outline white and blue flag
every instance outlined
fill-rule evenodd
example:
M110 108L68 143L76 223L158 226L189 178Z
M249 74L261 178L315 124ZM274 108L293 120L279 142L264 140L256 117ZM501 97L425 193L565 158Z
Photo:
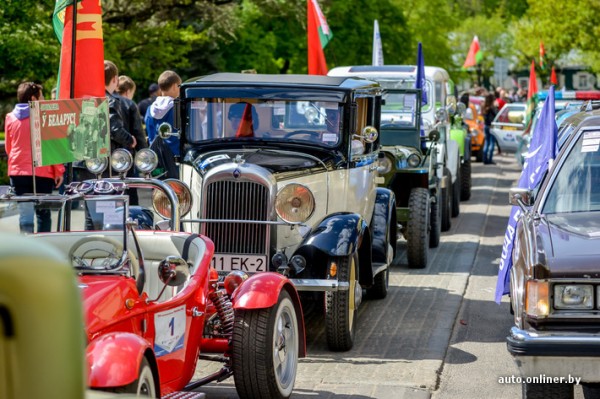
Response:
M554 86L551 86L542 110L539 121L532 135L529 151L525 156L525 163L518 182L518 187L532 190L538 185L549 166L549 162L555 158L556 152L557 134L558 130L555 119L555 109ZM509 293L510 281L510 270L512 266L512 254L517 222L521 212L519 206L513 206L510 215L506 232L500 262L495 297L497 303L501 302L502 296Z

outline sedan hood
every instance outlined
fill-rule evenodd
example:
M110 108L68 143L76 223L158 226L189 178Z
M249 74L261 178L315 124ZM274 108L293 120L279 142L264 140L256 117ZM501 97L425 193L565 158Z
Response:
M546 250L547 264L552 277L577 277L588 276L594 278L600 277L600 215L596 212L582 212L578 213L545 216L538 232Z

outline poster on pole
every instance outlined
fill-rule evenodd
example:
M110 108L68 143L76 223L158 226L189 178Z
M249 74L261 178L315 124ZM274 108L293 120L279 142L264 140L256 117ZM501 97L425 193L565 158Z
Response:
M108 101L104 98L89 98L85 99L72 99L30 102L31 111L30 115L34 166L44 166L109 156L110 146Z

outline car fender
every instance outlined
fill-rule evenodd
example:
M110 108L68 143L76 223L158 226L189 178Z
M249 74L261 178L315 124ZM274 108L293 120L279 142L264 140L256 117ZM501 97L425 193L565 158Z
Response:
M451 140L454 140L458 145L458 147L459 155L464 157L465 151L465 139L466 133L464 129L460 128L453 128L450 130L450 134Z
M349 256L354 253L359 247L366 230L368 229L366 222L361 216L355 213L335 213L324 218L310 233L303 241L299 248L308 246L315 248L327 255L337 257Z
M238 310L244 310L265 309L275 306L282 290L287 291L291 298L295 309L298 320L299 344L299 356L303 357L306 356L306 337L304 325L303 314L300 299L296 289L286 276L272 272L256 273L250 277L240 286L231 295L233 309Z
M447 142L447 167L450 171L452 176L452 182L453 184L456 180L458 172L458 165L460 161L459 156L459 152L458 143L452 139Z
M138 372L145 352L152 349L150 343L136 334L124 332L116 332L103 335L89 343L86 352L86 356L88 368L88 386L95 388L118 387L127 385L135 381L138 377Z
M393 192L387 189L379 187L377 188L375 204L371 225L372 249L372 262L387 263L388 237L388 230L391 230L389 237L393 240L396 236L396 230L395 211L396 205L395 196ZM391 244L394 249L394 258L395 256L395 245Z

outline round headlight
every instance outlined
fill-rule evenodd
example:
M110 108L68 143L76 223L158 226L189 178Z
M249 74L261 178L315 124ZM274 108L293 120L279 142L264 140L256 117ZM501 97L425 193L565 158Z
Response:
M409 166L414 168L419 166L421 163L421 157L416 153L412 153L412 154L408 156L407 161Z
M113 170L118 173L125 173L132 167L133 161L131 154L126 150L122 148L114 150L111 156L111 165Z
M389 157L385 156L383 157L378 159L378 170L379 174L386 174L390 172L393 166L393 162L392 161Z
M140 150L136 153L134 162L137 170L143 174L147 174L153 171L157 167L158 163L158 158L155 152L149 148L145 148Z
M107 157L103 157L105 158L101 158L87 159L85 162L86 167L90 173L97 175L100 175L107 169L109 161Z
M275 207L278 216L283 220L289 223L301 223L307 220L313 213L315 206L315 201L312 192L306 187L302 185L293 183L285 186L277 194Z
M176 179L165 179L164 183L168 184L174 192L178 199L180 211L180 218L188 214L191 208L192 200L191 192L188 186L184 183ZM164 218L169 219L172 217L171 204L165 193L159 189L153 190L152 199L153 206L156 212Z

